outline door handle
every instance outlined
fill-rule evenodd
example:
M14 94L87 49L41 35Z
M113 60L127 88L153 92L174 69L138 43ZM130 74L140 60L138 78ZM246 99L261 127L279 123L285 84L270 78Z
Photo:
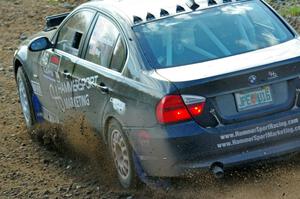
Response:
M109 93L109 89L104 83L100 83L99 87L102 93L104 94L108 94Z

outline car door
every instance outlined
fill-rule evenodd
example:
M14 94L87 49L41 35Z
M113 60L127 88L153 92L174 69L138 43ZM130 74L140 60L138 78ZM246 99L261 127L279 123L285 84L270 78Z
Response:
M86 46L86 52L82 59L77 62L74 71L73 77L78 83L73 89L75 101L77 101L75 111L84 115L86 120L91 126L97 130L101 129L100 123L105 105L111 100L110 95L113 91L113 87L117 79L122 78L121 71L125 63L127 53L123 38L119 30L110 18L100 14L96 22ZM115 55L120 58L117 60L112 57Z
M58 32L55 39L56 41L55 47L42 53L40 64L41 65L40 80L42 89L46 91L44 96L46 99L44 101L43 107L44 118L52 122L58 122L63 120L68 116L70 111L74 108L73 95L72 91L74 82L72 75L75 64L78 60L78 56L80 55L83 44L89 28L95 15L95 12L90 10L80 10L67 19L67 20L61 27Z

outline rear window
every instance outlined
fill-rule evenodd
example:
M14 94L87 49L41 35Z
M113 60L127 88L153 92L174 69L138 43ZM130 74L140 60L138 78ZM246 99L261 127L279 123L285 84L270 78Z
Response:
M287 28L264 4L259 1L247 1L249 2L234 3L204 10L200 10L195 12L167 18L135 26L134 29L143 50L147 58L155 68L167 68L176 66L192 64L235 55L264 48L276 45L291 40L294 36Z

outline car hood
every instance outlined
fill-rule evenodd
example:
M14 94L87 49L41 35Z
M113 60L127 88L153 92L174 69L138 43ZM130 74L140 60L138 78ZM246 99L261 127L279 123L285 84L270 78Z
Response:
M226 74L235 72L256 67L286 60L300 56L300 42L299 38L297 38L278 45L242 54L210 61L189 65L182 66L163 69L157 69L155 73L152 74L152 77L162 80L168 79L166 80L173 82L183 82L204 79Z

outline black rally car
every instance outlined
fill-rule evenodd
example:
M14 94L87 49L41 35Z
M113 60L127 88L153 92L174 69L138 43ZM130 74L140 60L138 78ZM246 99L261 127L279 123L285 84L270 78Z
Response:
M36 123L46 120L55 123L61 123L71 118L76 120L77 115L84 115L85 119L106 142L115 164L121 184L125 187L130 187L138 176L144 180L150 176L157 177L169 177L183 175L190 171L211 169L216 176L222 176L224 171L228 167L299 151L300 147L300 102L298 98L300 89L300 41L296 32L269 6L262 0L221 0L195 1L171 0L157 1L123 0L121 1L93 1L82 5L70 13L48 17L46 29L22 44L14 56L14 64L20 99L27 126L31 127Z

